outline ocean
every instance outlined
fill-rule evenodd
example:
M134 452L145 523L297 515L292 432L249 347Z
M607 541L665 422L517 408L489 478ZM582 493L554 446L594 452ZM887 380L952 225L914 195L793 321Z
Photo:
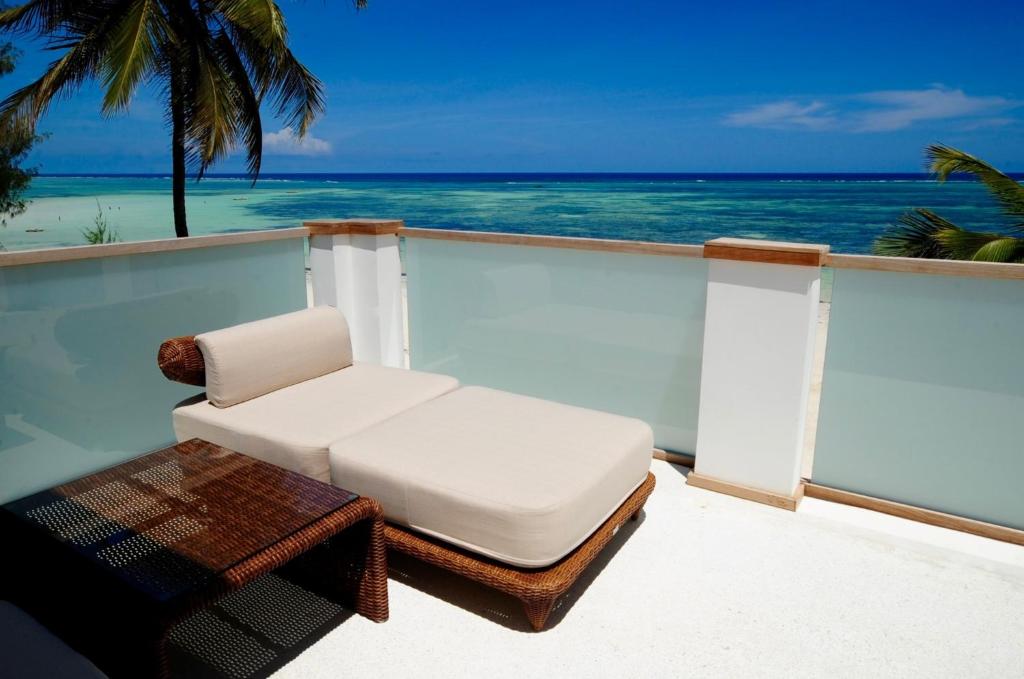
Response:
M214 175L189 183L187 203L190 231L194 235L298 226L305 219L324 217L400 218L409 226L698 244L715 237L726 236L830 244L834 252L869 253L873 240L910 207L928 207L962 226L977 229L999 229L1004 222L996 205L979 183L959 179L942 184L920 174L405 174L383 175L323 174L283 175L267 174L254 185L241 175ZM92 225L99 209L124 242L173 237L169 177L152 175L38 176L27 193L29 209L0 228L0 243L8 250L83 245L82 230Z

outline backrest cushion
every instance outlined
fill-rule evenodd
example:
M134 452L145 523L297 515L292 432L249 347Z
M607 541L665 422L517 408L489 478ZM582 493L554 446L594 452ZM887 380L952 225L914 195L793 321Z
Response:
M227 407L352 365L352 348L347 323L342 313L332 307L321 306L197 335L195 341L203 356L205 365L207 398L215 407Z

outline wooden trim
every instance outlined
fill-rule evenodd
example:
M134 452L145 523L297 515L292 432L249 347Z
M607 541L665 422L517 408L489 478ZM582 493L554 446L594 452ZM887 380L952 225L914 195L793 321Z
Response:
M806 244L734 238L717 238L706 242L704 248L704 258L709 259L720 259L737 261L808 266L821 266L829 250L829 245Z
M695 457L689 454L670 452L655 448L653 451L653 458L693 469L695 462Z
M14 251L0 253L0 267L5 267L132 255L156 253L262 242L307 237L308 231L304 228L291 228L179 238L94 245Z
M923 508L821 485L805 480L804 484L806 496L879 512L923 523L1024 546L1024 530L1020 530Z
M915 258L833 254L827 257L824 265L839 268L924 274L1002 279L1024 279L1024 264L929 259Z
M744 499L758 502L791 511L795 511L803 498L804 492L803 483L799 484L794 496L788 496L768 491L753 488L701 475L691 471L687 476L687 484L700 488L730 495Z
M388 235L397 234L404 226L404 222L400 220L351 218L352 219L319 219L302 222L309 231L310 236L331 235Z
M699 258L703 255L703 246L618 240L547 236L415 228L402 228L398 234L407 238L416 238L481 243L513 245L596 251L615 252L633 254L647 254Z

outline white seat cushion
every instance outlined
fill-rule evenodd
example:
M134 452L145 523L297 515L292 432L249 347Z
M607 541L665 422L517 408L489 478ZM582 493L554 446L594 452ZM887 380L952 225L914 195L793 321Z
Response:
M411 409L373 427L333 444L329 450L333 484L380 500L388 520L516 566L541 567L556 562L584 541L645 480L652 456L653 436L650 426L638 420L478 387L466 387Z
M201 438L211 442L326 482L330 481L328 448L331 443L382 421L400 412L453 390L459 385L456 379L447 376L367 364L356 365L290 386L227 408L218 408L206 400L178 407L173 412L173 422L177 440Z

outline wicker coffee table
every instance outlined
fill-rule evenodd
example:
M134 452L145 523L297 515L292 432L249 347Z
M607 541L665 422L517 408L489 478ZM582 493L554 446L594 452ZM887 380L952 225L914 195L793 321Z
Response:
M343 606L380 623L388 618L387 581L382 513L377 502L197 439L193 439L5 505L0 513L5 546L2 581L6 596L25 608L111 676L167 676L171 643L222 655L250 639L253 658L218 670L227 675L248 676L246 662L255 667L266 664L267 656L287 654L290 641L329 621L313 614L319 611L329 617ZM284 607L298 610L298 624L281 621ZM244 631L221 632L233 622ZM271 600L259 602L260 592Z

